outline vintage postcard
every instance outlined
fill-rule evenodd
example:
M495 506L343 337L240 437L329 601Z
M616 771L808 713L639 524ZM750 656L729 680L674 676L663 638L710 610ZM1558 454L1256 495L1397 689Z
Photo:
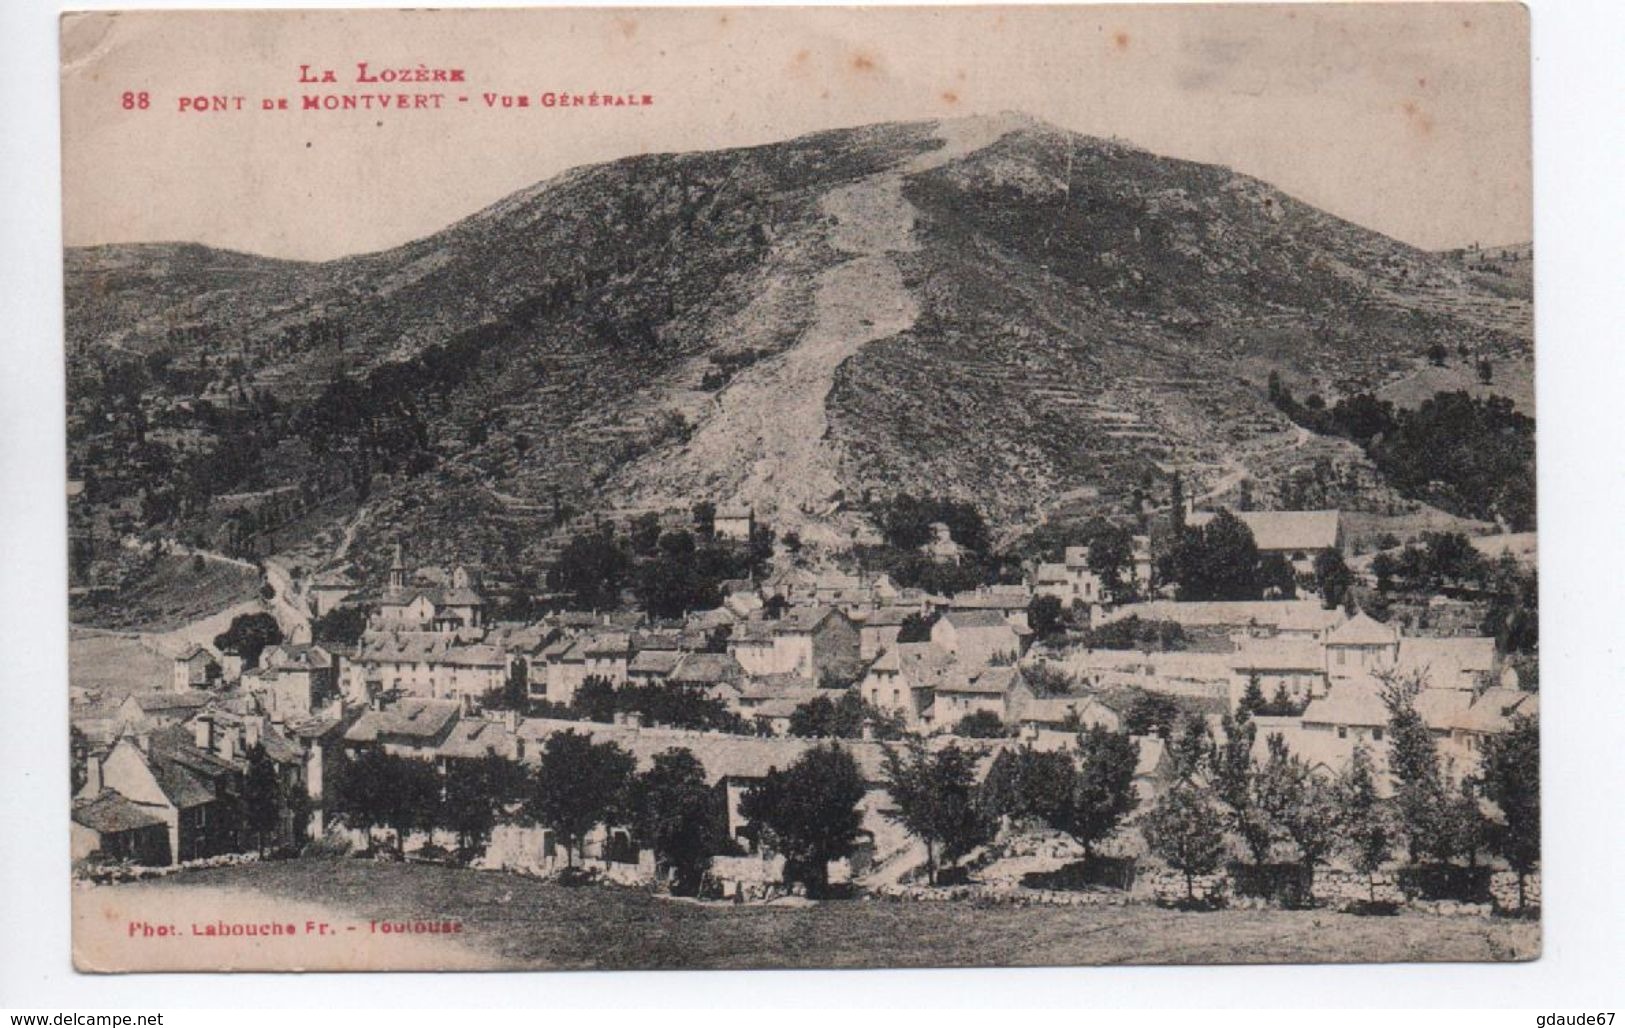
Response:
M1258 5L79 12L61 18L71 629L71 871L76 966L85 971L853 967L1528 960L1540 955L1539 703L1528 11L1512 2Z

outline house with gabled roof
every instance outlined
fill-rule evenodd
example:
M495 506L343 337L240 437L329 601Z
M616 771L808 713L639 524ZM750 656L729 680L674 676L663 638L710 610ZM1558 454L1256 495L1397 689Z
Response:
M713 533L717 538L741 542L749 542L755 526L754 512L750 505L742 503L729 503L716 506L713 521Z
M876 708L901 715L907 727L920 727L927 723L934 704L937 687L948 680L956 667L954 657L941 647L929 642L915 643L895 643L883 649L870 663L858 686L861 698Z
M258 698L264 711L276 722L309 717L340 694L340 660L332 651L318 644L304 643L269 646L262 654L260 666L242 675L243 687Z
M211 648L199 643L192 643L175 656L173 662L173 689L178 692L196 689L206 689L220 677L222 669L220 655Z
M355 578L350 564L318 573L312 577L305 589L312 614L319 618L342 605L360 590L360 584Z
M1267 701L1282 691L1296 703L1301 705L1327 693L1326 654L1322 645L1316 640L1281 636L1261 638L1248 637L1242 639L1231 659L1232 675L1229 688L1229 704L1232 709L1238 706L1250 683L1256 681Z
M698 689L718 698L729 695L745 677L744 669L733 655L725 653L694 652L684 654L666 679L672 686Z
M415 757L421 759L433 759L449 737L462 713L460 701L419 697L404 697L393 703L365 711L345 733L343 742L352 751L374 746L392 755Z
M852 616L859 629L859 655L864 659L871 659L885 649L894 645L905 621L911 616L917 616L916 609L900 606L883 606L853 612Z
M1342 550L1343 534L1340 511L1335 510L1313 511L1240 511L1232 512L1250 531L1261 556L1278 555L1292 563L1297 571L1312 572L1314 558L1321 553ZM1188 527L1202 527L1212 521L1217 512L1196 511L1186 515L1185 522Z
M1025 650L1023 637L1003 613L994 609L949 609L932 625L931 641L953 656L961 665L972 668L985 666L995 659L1007 659L1014 662Z
M1018 667L1011 665L967 668L961 663L935 690L932 717L934 726L950 730L966 717L978 713L990 713L1007 723L1013 721L1016 708L1033 696ZM1026 697L1020 696L1025 689Z
M655 649L645 648L638 651L629 662L627 668L627 681L642 685L656 684L666 681L684 657L684 652L676 649Z
M110 834L115 850L138 852L140 859L161 864L172 864L241 850L246 845L241 800L248 750L262 744L286 781L297 781L300 771L296 758L265 732L263 719L247 719L230 734L214 735L214 721L229 716L215 710L193 726L175 726L121 735L105 755L93 755L87 763L85 784L78 794L75 849L102 845ZM284 830L278 843L293 839L291 815L284 811ZM153 822L162 824L165 837L160 848ZM116 838L126 832L136 833L132 838Z
M794 674L817 679L827 673L853 673L859 669L861 642L859 628L840 608L824 606L806 606L788 608L779 619L750 619L735 625L728 642L728 651L749 675Z
M1383 743L1390 713L1378 687L1363 683L1346 683L1333 687L1327 695L1312 701L1300 717L1304 731L1335 734L1337 738L1372 743Z
M71 813L70 856L76 861L98 854L107 861L125 861L144 866L163 866L170 863L169 829L164 818L154 807L140 805L113 790L104 788L98 794L74 800Z
M1377 621L1361 611L1327 634L1325 640L1328 678L1333 687L1342 682L1369 680L1394 668L1399 648L1399 633L1394 627Z

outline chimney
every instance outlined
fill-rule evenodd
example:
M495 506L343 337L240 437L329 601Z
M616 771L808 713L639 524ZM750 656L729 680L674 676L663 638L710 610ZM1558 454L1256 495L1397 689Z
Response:
M862 740L872 741L874 738L874 719L865 717L861 723L860 736Z
M460 708L462 716L472 716L474 712L473 696L468 693L461 693L458 697L460 701Z
M506 730L512 733L517 732L519 717L518 711L510 709L503 713L503 722Z
M245 749L250 749L260 744L262 732L262 718L255 717L246 720L244 726L244 743Z
M206 718L198 718L192 722L194 744L200 749L209 750L212 746L212 722Z

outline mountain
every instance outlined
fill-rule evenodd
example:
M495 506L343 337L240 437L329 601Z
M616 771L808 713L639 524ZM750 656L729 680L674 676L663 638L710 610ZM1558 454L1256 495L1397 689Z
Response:
M72 458L82 474L95 474L109 366L138 354L158 371L148 392L242 404L263 389L268 428L250 430L255 461L223 472L235 492L331 478L336 453L360 467L355 496L305 520L333 524L366 502L356 551L370 555L401 533L423 554L526 564L550 547L542 527L559 506L588 514L738 500L810 541L840 545L869 527L842 501L903 490L974 500L999 530L1016 531L1061 508L1124 496L1181 471L1194 493L1226 498L1247 479L1262 504L1313 465L1332 501L1377 510L1403 507L1353 444L1297 430L1266 397L1271 371L1302 394L1372 389L1415 372L1432 345L1526 367L1532 356L1527 291L1498 287L1444 255L1428 254L1315 209L1254 178L1009 116L847 128L749 149L641 156L573 170L515 194L436 234L392 250L321 263L277 261L185 244L101 246L66 253ZM349 420L332 412L354 400L362 414ZM373 440L346 451L346 431ZM171 421L198 415L166 404Z

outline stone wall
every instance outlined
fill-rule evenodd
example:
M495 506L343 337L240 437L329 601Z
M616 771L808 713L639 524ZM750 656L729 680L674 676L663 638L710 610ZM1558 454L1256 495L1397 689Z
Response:
M1131 891L1100 889L1078 890L1050 890L1025 888L1010 882L977 883L933 888L919 883L882 886L872 890L872 895L889 900L912 902L972 901L996 905L1114 906L1140 904L1176 905L1188 901L1185 875L1166 868L1141 867ZM1369 903L1390 904L1411 911L1447 916L1489 916L1497 911L1505 913L1517 910L1517 877L1510 872L1498 872L1491 881L1495 904L1407 898L1399 888L1395 873L1378 873L1370 882L1364 874L1333 868L1319 868L1314 878L1313 895L1317 906L1338 910L1360 909ZM1227 874L1195 875L1190 892L1197 902L1243 909L1269 909L1275 905L1262 897L1236 897ZM1538 909L1540 898L1539 874L1531 874L1526 881L1527 906Z

